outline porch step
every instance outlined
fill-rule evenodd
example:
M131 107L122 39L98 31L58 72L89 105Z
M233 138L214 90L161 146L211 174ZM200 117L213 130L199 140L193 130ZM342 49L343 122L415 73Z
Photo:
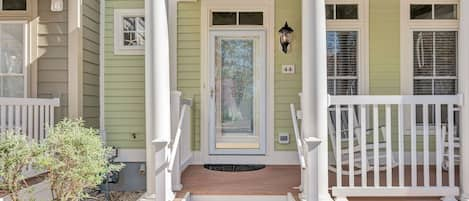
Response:
M296 201L294 197L289 193L287 194L289 195L190 195L189 193L184 196L184 198L178 198L173 201Z

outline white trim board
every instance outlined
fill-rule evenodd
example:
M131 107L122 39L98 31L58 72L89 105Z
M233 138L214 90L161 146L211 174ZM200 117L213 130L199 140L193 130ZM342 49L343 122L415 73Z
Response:
M118 149L118 157L113 161L118 162L146 162L146 156L145 149Z

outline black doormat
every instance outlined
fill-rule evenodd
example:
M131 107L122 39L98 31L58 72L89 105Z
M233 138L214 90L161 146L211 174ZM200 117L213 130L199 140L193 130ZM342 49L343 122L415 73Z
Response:
M205 163L204 168L215 171L233 172L237 172L254 171L259 170L265 168L265 165L255 165L249 164L251 165L237 164L206 164Z

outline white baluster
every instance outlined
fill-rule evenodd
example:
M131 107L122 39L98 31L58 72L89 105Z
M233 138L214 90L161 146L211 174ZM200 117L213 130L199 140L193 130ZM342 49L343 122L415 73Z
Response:
M425 187L429 187L430 186L430 182L429 163L429 131L428 126L429 128L428 104L423 104L423 122L424 126L423 131L423 153L424 159L423 157L424 167L424 185Z
M352 187L354 186L354 140L354 116L353 118L354 112L353 105L348 105L348 139L349 163L349 186Z
M449 172L449 186L454 188L455 184L455 176L454 157L454 105L450 104L448 104L448 151L449 169L448 174ZM468 122L463 122L466 123Z
M379 151L379 114L378 105L374 103L373 108L373 137L374 165L374 186L378 187L379 185L380 187L380 176L379 174L380 170Z
M387 185L388 187L392 186L392 138L391 131L392 126L391 111L391 105L387 104L385 109L386 121L386 177Z
M336 132L336 156L337 180L337 186L341 187L342 185L342 148L341 135L342 131L341 120L341 107L340 105L336 105L335 108L335 112L336 126L335 124Z
M399 172L399 186L402 187L405 185L405 169L404 162L405 164L404 145L404 130L405 126L404 122L404 105L400 104L398 106L398 124L399 128L398 139L399 144L398 148Z
M417 166L416 139L416 106L417 105L413 104L411 106L411 184L413 187L417 186Z
M367 139L366 122L367 118L366 117L366 106L364 105L360 105L360 124L361 130L360 128L361 152L361 171L362 187L363 187L367 186L367 180L368 160L366 147L367 143Z
M443 155L442 148L444 148L444 145L442 141L442 135L441 114L441 105L436 103L435 108L435 128L436 134L435 138L436 144L435 142L436 148L436 185L438 186L442 186L442 169Z

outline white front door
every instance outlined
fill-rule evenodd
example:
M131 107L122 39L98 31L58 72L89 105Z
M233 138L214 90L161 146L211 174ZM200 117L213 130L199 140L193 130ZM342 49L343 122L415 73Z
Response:
M260 155L265 154L266 148L265 142L266 102L266 56L265 31L223 30L223 31L210 31L210 44L209 48L210 56L209 84L210 88L209 99L209 153L213 155L218 154L242 155L251 154L255 154Z

